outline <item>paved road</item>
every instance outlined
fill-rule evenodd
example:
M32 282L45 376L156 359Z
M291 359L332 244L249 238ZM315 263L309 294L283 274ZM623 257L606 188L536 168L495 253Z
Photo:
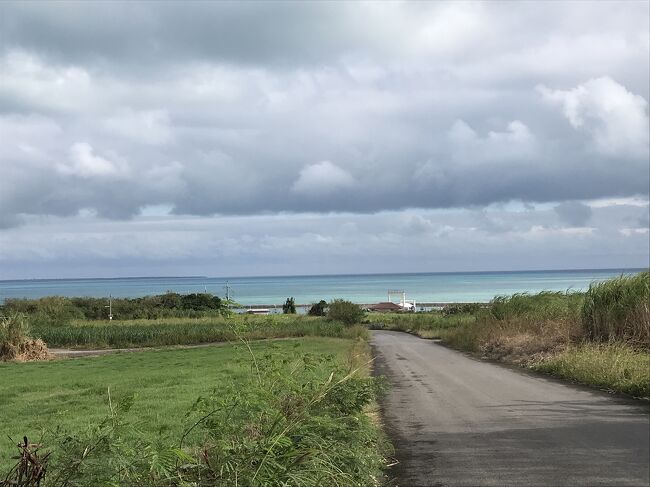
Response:
M600 392L572 386L507 367L476 360L432 342L399 332L375 331L371 342L376 358L376 373L387 375L392 385L382 404L386 425L396 447L396 456L401 463L393 470L401 487L448 486L608 486L623 485L646 486L650 485L649 462L649 409L647 403L617 398Z

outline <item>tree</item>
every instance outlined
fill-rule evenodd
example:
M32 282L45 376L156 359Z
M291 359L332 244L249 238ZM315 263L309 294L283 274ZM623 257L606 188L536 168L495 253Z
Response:
M296 314L296 310L295 301L293 297L289 297L291 298L288 298L283 306L283 313L286 314Z
M313 304L310 308L308 312L308 315L313 316L325 316L326 314L327 303L325 300L321 300L317 303Z

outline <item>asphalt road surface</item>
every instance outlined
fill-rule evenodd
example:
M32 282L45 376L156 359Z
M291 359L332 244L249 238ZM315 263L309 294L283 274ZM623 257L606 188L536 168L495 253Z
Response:
M645 486L650 485L649 444L649 406L642 401L630 400L545 378L520 370L474 359L430 341L399 332L374 331L372 341L375 358L375 373L388 376L391 386L382 402L384 420L395 447L398 464L392 471L401 487L447 486L613 486L622 485Z

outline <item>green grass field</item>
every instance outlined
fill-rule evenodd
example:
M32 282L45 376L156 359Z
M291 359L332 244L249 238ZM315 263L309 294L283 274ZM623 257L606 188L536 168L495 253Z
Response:
M188 424L185 414L199 396L207 394L213 389L246 382L253 372L249 351L242 345L225 344L207 348L152 351L123 353L100 357L25 363L0 363L0 473L10 465L9 459L16 451L8 436L17 441L26 434L32 441L58 427L74 432L82 430L89 424L95 424L108 414L108 388L114 403L127 396L135 395L135 402L127 417L153 437L161 432L163 437L178 438ZM300 352L315 353L315 364L321 363L321 358L331 353L341 362L353 345L354 341L332 338L303 338L305 339L250 343L255 355L262 355L273 350L290 357ZM309 371L325 377L329 374L328 366Z
M33 326L30 333L36 338L41 338L52 348L66 348L89 349L141 347L153 347L234 341L241 337L253 340L261 339L317 336L343 338L354 338L368 336L365 327L356 326L350 327L338 322L328 321L323 318L294 315L272 315L266 316L234 315L229 317L173 318L101 321L97 320L77 320L69 324L42 326Z

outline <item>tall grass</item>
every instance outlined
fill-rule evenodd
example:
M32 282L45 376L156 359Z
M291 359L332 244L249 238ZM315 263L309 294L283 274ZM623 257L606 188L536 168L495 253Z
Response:
M582 311L582 322L586 334L590 339L598 341L624 340L646 347L650 346L650 272L646 271L633 276L623 276L605 281L592 284L586 294Z
M579 315L583 300L583 294L574 292L559 292L543 291L537 294L519 293L508 296L497 296L490 302L489 313L495 320L522 319L533 321L540 321L564 319L576 319Z

